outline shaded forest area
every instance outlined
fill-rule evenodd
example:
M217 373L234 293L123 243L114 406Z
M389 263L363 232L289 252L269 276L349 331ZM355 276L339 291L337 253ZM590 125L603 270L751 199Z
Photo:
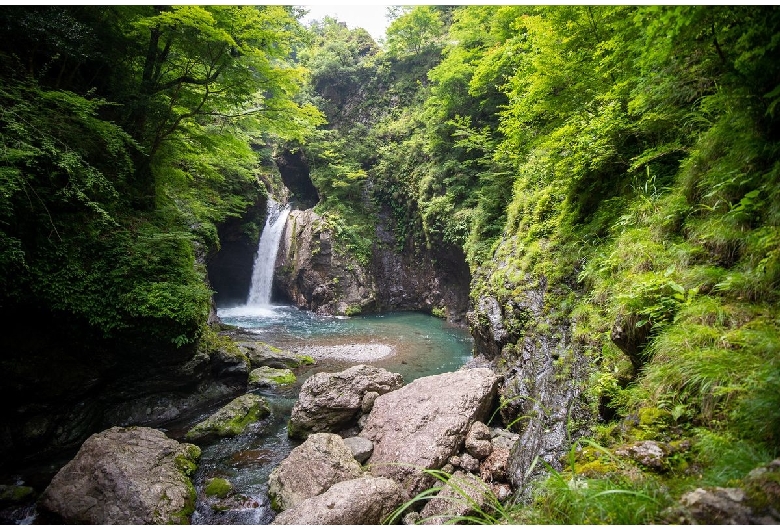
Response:
M330 18L304 29L292 7L155 7L4 8L0 82L0 313L5 324L3 365L22 378L26 355L56 343L30 339L41 326L58 338L55 354L100 360L105 350L175 356L207 337L210 300L204 262L219 247L218 224L241 215L279 183L271 161L277 149L303 152L320 199L316 209L333 228L340 250L369 262L379 213L389 213L399 252L454 246L463 250L472 274L471 305L494 299L505 334L501 340L477 340L478 354L491 356L511 375L529 341L557 340L588 360L587 378L577 382L583 407L591 409L593 421L569 429L588 436L565 440L566 461L546 463L551 468L519 505L500 511L497 521L559 523L642 523L663 521L662 511L691 487L742 486L750 470L777 457L780 449L780 188L779 184L780 12L776 7L708 6L421 6L398 10L383 44ZM658 467L635 466L614 451L647 439L674 447ZM522 431L534 397L505 389L501 413L505 424ZM564 354L554 360L562 378L571 359ZM543 292L543 303L532 310L522 301Z

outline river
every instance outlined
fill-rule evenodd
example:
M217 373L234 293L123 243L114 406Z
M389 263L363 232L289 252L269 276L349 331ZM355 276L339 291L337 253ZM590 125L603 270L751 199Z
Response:
M244 336L293 351L305 351L310 347L361 344L388 345L393 354L369 364L402 374L405 384L419 377L456 370L471 357L472 340L466 331L426 314L409 312L355 317L326 317L287 306L266 306L262 307L246 307L218 310L223 323L239 326L248 332ZM271 470L281 462L298 443L287 438L286 425L301 385L312 374L323 371L334 372L359 363L333 360L319 360L316 365L299 368L296 372L298 380L295 386L281 391L256 391L268 400L272 411L271 416L253 425L242 435L203 445L201 463L194 480L199 497L192 524L266 524L274 518L267 496L267 480ZM229 502L218 501L203 494L204 485L212 476L230 480L235 492ZM179 438L183 430L214 411L205 409L200 416L179 426L172 426L168 435Z

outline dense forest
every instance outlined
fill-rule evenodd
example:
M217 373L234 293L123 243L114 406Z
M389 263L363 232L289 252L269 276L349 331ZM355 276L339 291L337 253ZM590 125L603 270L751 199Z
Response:
M72 378L87 390L101 373L184 358L215 339L206 264L220 248L219 225L240 217L282 185L273 158L281 151L302 153L320 198L315 208L335 232L338 250L367 265L375 248L377 218L387 213L399 252L413 256L447 247L461 249L472 276L470 325L478 354L496 360L508 376L499 412L504 424L520 432L539 419L532 385L513 377L535 345L549 348L556 375L574 386L558 463L530 454L517 472L535 482L488 518L493 522L570 524L668 522L663 512L683 493L697 487L748 487L748 472L780 455L780 114L780 10L772 6L477 6L397 8L384 43L328 17L304 28L297 7L203 6L5 7L0 19L4 39L0 49L0 306L4 379L37 384L57 400L51 381ZM660 441L672 449L658 466L631 466L619 448L643 439ZM9 405L19 417L36 415L21 396ZM503 336L485 336L490 314L499 315ZM256 238L261 225L247 222L242 229ZM25 432L53 430L30 420Z

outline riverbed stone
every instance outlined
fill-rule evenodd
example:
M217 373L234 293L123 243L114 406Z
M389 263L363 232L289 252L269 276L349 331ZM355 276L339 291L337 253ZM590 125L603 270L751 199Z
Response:
M329 487L336 483L360 477L362 473L361 468L342 438L336 434L326 433L316 433L309 436L305 442L293 450L269 475L269 495L273 508L278 511L291 509L305 500L325 492Z
M256 368L264 366L272 368L287 369L291 369L306 365L310 365L315 364L315 360L311 356L303 355L278 348L269 344L257 341L259 342L239 342L237 346L245 353L248 358L252 368Z
M250 393L238 397L195 426L187 432L185 438L189 441L211 440L220 437L235 436L244 432L248 425L270 415L270 409L265 399L255 394Z
M298 400L294 405L288 425L288 435L292 438L305 438L309 433L324 432L337 432L355 424L360 416L365 395L369 392L375 392L381 395L399 388L403 385L403 377L399 374L390 372L384 369L366 365L357 365L337 373L327 373L323 372L312 375L302 386Z
M449 458L457 454L464 442L467 433L474 421L484 421L494 406L499 378L492 370L485 368L476 368L420 378L400 389L378 397L360 435L374 442L374 450L368 462L372 475L391 478L402 484L409 496L413 496L430 486L434 479L422 471L425 469L439 469L446 464Z
M492 452L493 448L491 441L490 429L483 423L479 421L475 421L470 428L465 440L465 447L468 453L475 458L482 460L486 458Z
M482 510L486 508L491 497L492 491L480 478L472 474L461 471L456 471L433 499L426 504L420 513L422 524L433 525L444 525L454 518L477 514L477 509Z
M357 436L345 438L344 443L350 450L357 461L362 464L370 457L373 450L373 443L369 440L365 438Z
M399 506L406 500L402 488L395 482L386 478L363 477L337 483L321 494L305 500L292 509L283 512L271 523L277 525L334 525L338 524L359 525L378 525Z
M39 507L44 511L54 513L70 524L121 524L126 525L187 523L194 509L195 491L190 479L196 468L201 449L191 444L183 444L169 438L159 430L143 427L114 427L89 437L83 444L75 457L58 472L39 500Z
M253 370L249 374L248 386L251 388L274 388L291 385L295 383L296 377L292 370L284 368L273 368L264 366Z
M365 393L361 405L361 411L365 414L369 414L373 406L376 399L380 394L377 392L370 391Z

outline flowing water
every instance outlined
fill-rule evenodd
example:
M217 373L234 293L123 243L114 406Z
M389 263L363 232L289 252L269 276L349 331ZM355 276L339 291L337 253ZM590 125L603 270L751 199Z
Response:
M253 269L250 289L247 304L251 306L261 306L268 305L270 301L274 267L280 241L290 210L289 205L283 206L269 198L268 201L266 221L259 243Z
M420 313L395 313L347 318L325 317L287 306L249 306L218 310L223 322L245 328L247 340L254 339L293 351L305 351L310 347L361 344L389 345L393 354L369 364L403 374L405 384L419 377L456 370L471 357L472 341L466 331L448 324L440 319ZM237 437L222 439L210 445L201 446L203 453L195 481L199 499L193 524L266 524L274 517L267 498L267 480L271 470L281 462L298 443L287 438L286 425L301 385L311 375L319 371L335 372L359 363L333 360L320 360L316 365L299 368L296 372L299 381L290 389L275 391L256 391L269 402L272 412L270 417L250 427L249 431ZM234 500L220 505L202 494L204 483L212 477L227 478L235 488Z

